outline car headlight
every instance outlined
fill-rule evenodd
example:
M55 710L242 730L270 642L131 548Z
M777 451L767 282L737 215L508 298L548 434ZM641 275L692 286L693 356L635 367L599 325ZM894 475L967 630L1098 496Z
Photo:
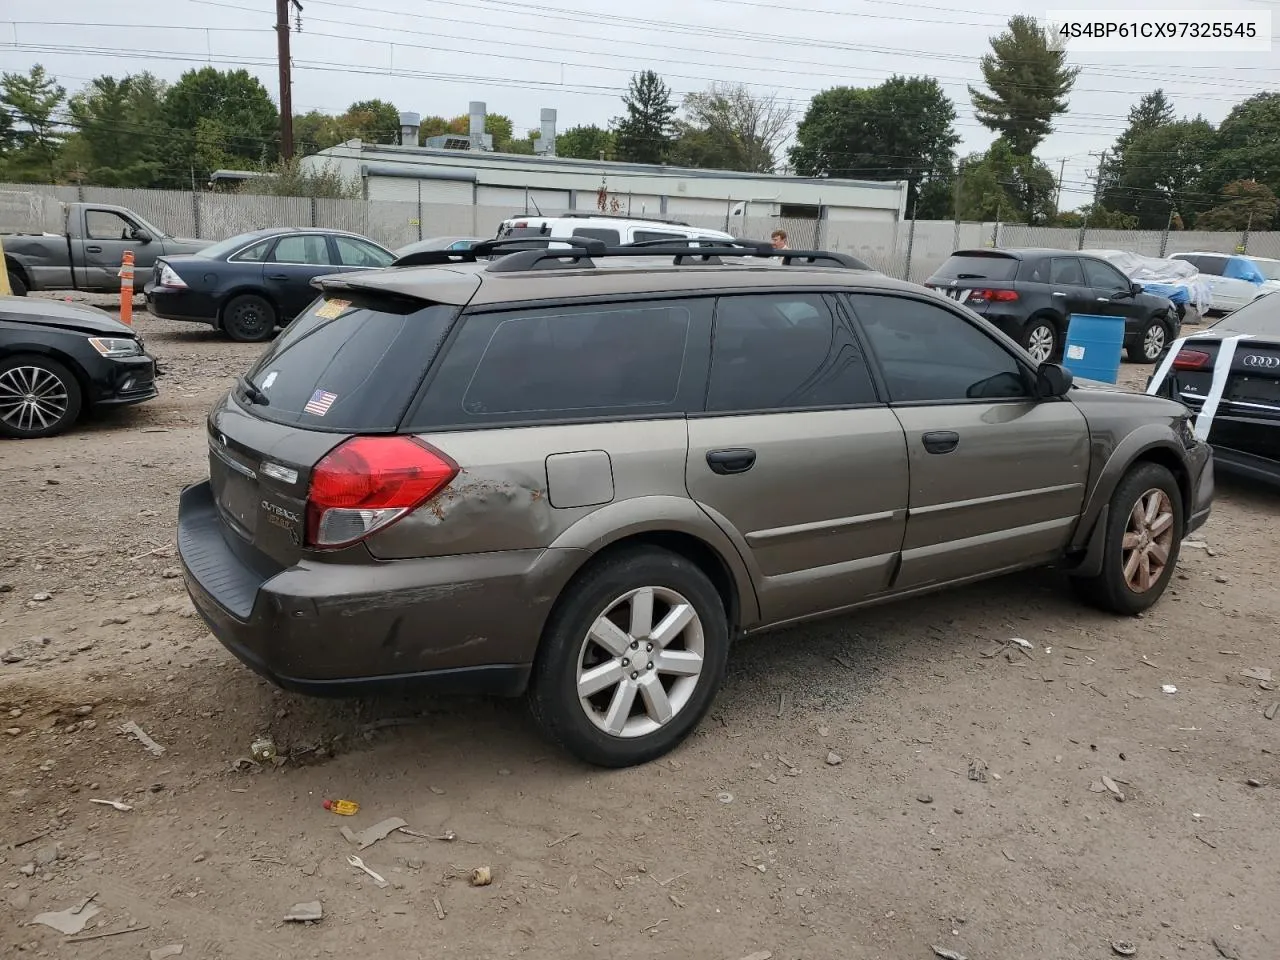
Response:
M102 356L108 358L120 358L142 355L142 348L138 340L127 338L103 338L93 337L88 340L89 344Z

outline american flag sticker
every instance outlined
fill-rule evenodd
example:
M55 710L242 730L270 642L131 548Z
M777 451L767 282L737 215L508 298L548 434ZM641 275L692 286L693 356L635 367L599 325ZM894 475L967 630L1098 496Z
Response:
M320 417L324 417L337 398L336 394L317 389L304 407L303 412Z

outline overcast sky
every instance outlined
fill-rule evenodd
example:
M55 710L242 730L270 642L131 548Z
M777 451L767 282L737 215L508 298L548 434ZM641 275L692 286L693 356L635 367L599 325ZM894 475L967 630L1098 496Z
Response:
M540 107L557 108L559 129L587 123L606 124L621 111L620 97L632 72L651 67L680 95L719 82L740 82L787 100L799 118L813 93L833 85L873 85L896 73L934 75L956 103L962 152L984 150L993 136L974 120L966 86L979 80L977 61L1011 14L1113 6L1096 0L989 0L803 0L794 6L777 0L596 0L587 5L555 0L303 0L302 32L293 34L294 109L340 112L355 99L381 98L424 115L459 115L475 99L512 118L519 133L537 127ZM148 70L169 81L202 64L250 69L278 97L272 0L135 0L121 5L95 0L50 0L40 5L8 0L0 23L0 68L15 71L42 62L72 92L94 76ZM1179 113L1219 122L1237 101L1259 91L1280 87L1280 52L1247 54L1071 55L1083 69L1065 115L1037 153L1056 173L1065 159L1063 208L1087 201L1093 153L1109 147L1125 124L1126 112L1143 93L1162 85ZM1125 0L1124 9L1205 9L1206 0ZM1280 10L1268 0L1228 0L1231 8Z

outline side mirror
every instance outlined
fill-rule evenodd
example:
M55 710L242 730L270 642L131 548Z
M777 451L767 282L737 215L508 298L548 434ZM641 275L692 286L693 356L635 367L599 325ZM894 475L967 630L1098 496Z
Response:
M1073 374L1060 364L1045 362L1040 365L1037 371L1037 396L1045 399L1065 396L1073 383Z
M134 228L131 232L132 239L137 242L142 244L146 244L151 242L153 238L149 232L140 228Z

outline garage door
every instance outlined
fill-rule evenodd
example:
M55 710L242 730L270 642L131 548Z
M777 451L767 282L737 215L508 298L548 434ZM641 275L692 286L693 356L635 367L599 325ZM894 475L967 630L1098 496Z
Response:
M477 201L480 206L505 209L509 213L524 212L526 208L526 188L486 185L482 184L477 187ZM570 209L570 195L568 191L541 189L528 189L527 194L528 210L529 214L536 214L539 210L548 215L562 213Z
M370 176L368 180L368 199L375 201L397 201L418 202L420 189L422 203L472 205L473 184L466 181Z

